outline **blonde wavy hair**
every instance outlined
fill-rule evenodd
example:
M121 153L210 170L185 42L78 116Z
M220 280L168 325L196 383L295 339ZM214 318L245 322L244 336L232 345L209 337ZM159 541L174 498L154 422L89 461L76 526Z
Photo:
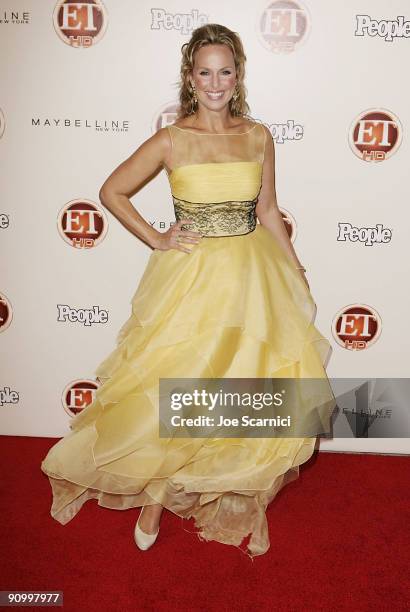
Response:
M195 110L193 99L193 90L190 83L189 74L193 69L194 63L194 55L197 50L203 46L211 44L224 44L230 47L233 54L236 71L237 81L236 90L237 96L235 100L232 96L229 102L229 108L232 116L248 116L250 108L246 101L247 90L244 84L246 55L245 54L242 43L237 33L220 24L214 23L210 23L195 29L189 41L183 44L181 48L182 56L180 72L179 91L179 101L180 105L177 112L177 120L192 114Z

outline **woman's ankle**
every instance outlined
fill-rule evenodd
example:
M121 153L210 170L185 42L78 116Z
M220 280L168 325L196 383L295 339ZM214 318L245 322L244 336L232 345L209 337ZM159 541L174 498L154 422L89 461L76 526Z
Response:
M141 528L145 533L150 534L156 533L158 529L160 520L162 514L163 506L160 504L153 504L155 505L144 506L140 514L139 524Z

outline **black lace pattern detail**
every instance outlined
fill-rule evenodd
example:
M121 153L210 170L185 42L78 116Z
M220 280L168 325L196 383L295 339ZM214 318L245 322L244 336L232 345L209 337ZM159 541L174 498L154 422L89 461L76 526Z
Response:
M242 235L253 231L256 226L256 217L255 210L257 202L257 198L247 201L229 201L214 203L195 203L179 199L172 195L174 206L176 221L185 218L193 220L193 224L185 224L180 227L185 230L188 229L199 232L205 237L229 236Z

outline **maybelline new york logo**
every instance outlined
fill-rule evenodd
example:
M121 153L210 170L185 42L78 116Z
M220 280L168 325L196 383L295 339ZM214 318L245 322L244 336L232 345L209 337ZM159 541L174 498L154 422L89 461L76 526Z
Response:
M70 118L66 117L62 118L56 117L51 118L47 117L41 119L38 117L32 117L31 124L33 127L50 129L52 128L65 129L74 128L77 132L79 128L92 129L99 133L123 133L129 131L129 120L119 119L106 119Z
M12 10L1 10L0 15L0 25L7 25L12 24L10 25L28 24L30 19L30 12L25 10L21 11L17 9L13 8Z
M368 15L356 15L356 25L355 36L361 36L378 37L383 39L387 42L392 42L396 38L410 38L410 21L406 20L404 16L399 16L395 19L380 19L382 20L373 19Z
M334 392L337 399L338 412L333 424L333 436L341 438L408 438L410 434L410 413L408 409L408 400L410 389L410 378L378 378L370 379L350 378L331 379Z
M190 33L195 29L204 25L209 21L208 15L200 13L198 9L193 9L188 13L172 13L162 8L151 8L151 30L172 30L179 31L181 35L186 35Z

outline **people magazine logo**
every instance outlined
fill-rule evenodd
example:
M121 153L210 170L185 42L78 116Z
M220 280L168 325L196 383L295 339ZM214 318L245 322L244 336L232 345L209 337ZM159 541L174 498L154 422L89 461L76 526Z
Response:
M310 32L311 19L308 11L305 5L298 1L284 0L277 0L268 4L263 11L256 24L256 31L258 39L266 49L274 53L283 55L292 53L306 41Z
M11 304L5 294L0 293L0 332L4 332L10 325L13 317L13 313Z
M354 154L362 160L369 162L379 162L384 161L396 153L401 143L403 130L400 122L397 116L387 109L375 108L361 112L352 122L348 134L348 139L350 147Z
M8 404L11 405L15 405L19 403L19 401L20 397L18 392L14 390L13 389L12 391L10 387L4 387L0 389L0 407L2 407Z
M378 339L381 333L381 318L374 308L364 304L353 304L345 307L339 311L333 319L332 328L333 335L337 343L342 347L349 350L363 350L372 346Z
M96 305L91 309L89 308L75 308L65 304L57 304L57 308L58 312L57 321L67 323L78 323L84 326L91 326L95 324L104 324L108 322L109 315L107 310L103 309Z
M410 21L406 20L404 16L397 16L396 20L390 19L391 20L383 19L381 20L373 19L368 15L359 14L361 15L356 15L356 30L353 34L358 37L378 37L382 39L386 42L393 42L395 38L401 38L403 39L410 38Z
M9 216L5 213L0 213L0 230L4 229L8 229L10 225L10 220Z
M293 119L289 119L284 123L277 123L266 127L268 127L276 144L282 144L287 141L297 141L302 139L304 135L304 130L302 124L296 123Z
M336 240L339 242L358 242L363 244L366 246L372 246L375 244L379 244L390 243L392 238L392 230L383 226L382 224L378 224L374 227L357 227L347 222L338 222L338 232Z
M105 237L108 230L108 222L103 209L96 205L93 201L85 199L77 199L69 202L60 210L57 221L58 232L67 244L78 249L87 249L95 247L99 245Z
M71 2L66 0L57 2L54 9L53 18L54 27L57 34L62 41L72 47L79 48L88 48L93 46L103 38L107 27L107 13L103 3L99 0L89 0L81 2Z
M96 391L100 386L96 380L83 379L79 379L69 383L62 392L62 403L66 413L73 417L80 413L85 408L91 404L94 400Z
M205 25L209 20L207 15L200 13L198 9L193 9L188 13L171 13L162 8L151 8L151 30L174 31L179 31L181 35L188 35L195 29Z

